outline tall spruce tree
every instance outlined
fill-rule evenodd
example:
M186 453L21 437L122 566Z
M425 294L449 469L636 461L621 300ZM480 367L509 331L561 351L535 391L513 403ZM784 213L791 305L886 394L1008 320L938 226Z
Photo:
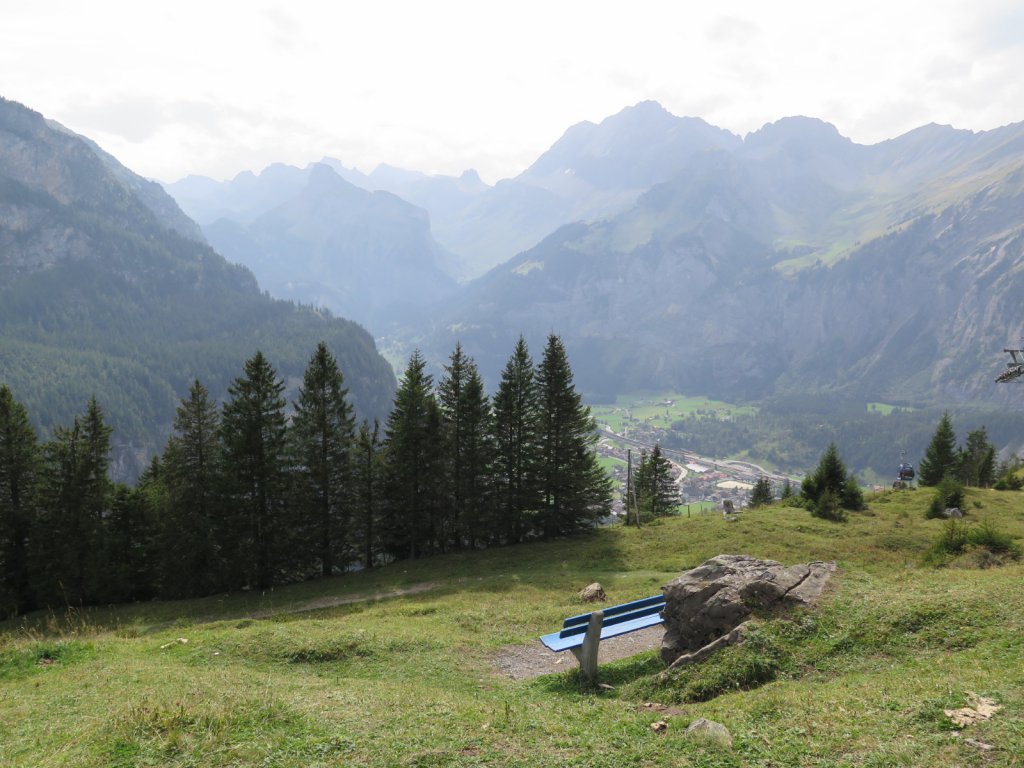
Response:
M547 537L569 533L587 527L609 511L611 495L611 480L598 463L595 450L597 439L595 420L574 386L572 373L564 345L558 335L550 334L537 373L537 386L539 394L539 437L541 462L540 485L541 505L540 516L543 535Z
M307 367L292 419L291 439L295 457L295 487L308 551L317 553L321 576L330 576L337 567L346 566L352 541L349 523L351 509L350 460L354 438L354 421L342 375L336 360L323 341L319 343Z
M167 444L158 476L149 479L150 495L154 495L156 486L161 486L167 491L152 502L162 508L160 537L161 565L160 593L165 597L176 598L209 594L225 584L220 539L229 541L235 532L230 524L224 491L224 466L220 438L220 415L206 388L196 379L177 409L173 427L174 431Z
M752 508L755 508L772 504L774 500L774 497L769 480L766 476L761 476L756 482L750 493L748 505Z
M440 537L443 530L441 488L442 477L440 419L432 378L425 370L425 361L417 349L411 357L395 396L393 408L386 422L384 443L386 512L383 535L386 549L392 556L415 558L445 547Z
M152 464L134 488L121 483L114 484L109 509L104 521L103 549L101 554L100 595L103 602L122 602L147 600L155 597L157 576L157 545L155 511L144 488L148 480L145 474L152 471Z
M540 495L537 469L540 460L539 421L539 403L533 363L524 339L521 335L503 371L497 391L493 399L494 469L494 504L501 537L507 544L522 541L532 529L540 503Z
M945 412L941 418L934 435L920 463L919 470L919 477L921 484L935 486L948 474L957 474L959 470L959 455L957 451L956 438L949 413Z
M475 362L463 352L461 344L457 343L438 388L443 445L444 474L452 528L450 535L457 545L467 544L472 547L491 538L488 497L493 450L492 445L490 404Z
M102 598L101 590L103 580L101 555L104 550L104 519L110 506L113 485L108 476L111 428L105 424L102 410L95 398L91 398L86 413L74 418L71 428L58 427L52 440L44 444L40 490L39 524L34 534L37 539L35 555L36 594L41 605L76 605L93 603Z
M638 507L642 518L648 519L666 516L676 512L679 502L679 490L674 480L670 462L664 457L659 444L655 444L650 454L642 453L640 463L636 473L634 484Z
M860 510L864 508L863 494L852 473L848 473L835 444L831 442L814 471L806 477L801 485L801 494L813 515L827 519L845 520L847 510Z
M289 527L285 521L286 485L286 429L284 385L267 359L258 351L244 365L244 376L237 378L228 390L230 398L224 405L221 426L227 478L233 495L233 528L235 548L230 554L229 582L237 587L248 584L261 589L271 587L289 552Z
M980 487L990 487L995 481L995 474L996 452L995 448L988 439L985 426L968 433L964 449L959 452L958 461L959 480L967 486Z
M366 420L361 425L355 440L352 458L356 537L358 539L363 567L369 569L374 566L378 547L382 494L381 487L383 474L381 444L379 434L379 425L375 419L372 430Z
M35 487L39 472L39 453L36 435L30 423L27 411L14 397L7 385L0 385L0 618L33 609L34 605L31 589L29 565L29 544L36 513L35 500Z

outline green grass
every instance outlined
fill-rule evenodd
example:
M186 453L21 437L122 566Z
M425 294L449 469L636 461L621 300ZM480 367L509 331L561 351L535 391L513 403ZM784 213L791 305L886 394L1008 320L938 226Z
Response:
M673 392L639 392L617 396L615 405L592 405L591 410L598 423L608 425L614 432L621 432L625 424L648 423L666 429L675 421L694 414L718 418L729 418L736 415L751 415L757 410L750 406L739 406L701 396L689 396Z
M1018 560L983 569L966 557L938 569L923 563L945 522L923 518L930 494L888 491L870 499L869 509L842 525L814 519L805 510L781 506L743 512L735 523L712 514L668 519L640 528L608 527L583 538L448 556L261 593L36 615L0 628L0 766L334 766L338 765L647 766L1016 766L1024 753L1024 566ZM582 686L569 657L566 672L517 682L496 673L493 658L506 645L530 642L582 608L575 593L586 583L600 580L613 603L651 594L678 573L722 552L740 552L791 562L834 558L841 568L819 609L789 617L763 616L750 641L689 670L662 676L662 665L651 652L601 667L602 690ZM969 490L967 527L987 525L1019 541L1024 535L1024 494ZM965 705L968 690L992 698L1003 707L990 721L969 727L957 739L941 710ZM725 752L684 739L685 726L698 716L718 720L732 731L735 748ZM392 590L430 583L429 589L402 597L385 597ZM987 754L965 742L967 736L997 747ZM669 722L664 734L649 728L659 718Z

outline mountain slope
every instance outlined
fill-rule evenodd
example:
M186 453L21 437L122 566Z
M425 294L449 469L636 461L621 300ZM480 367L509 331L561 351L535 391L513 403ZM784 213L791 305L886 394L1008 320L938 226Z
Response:
M163 192L96 152L92 143L49 123L38 114L14 102L0 100L0 374L44 432L72 419L95 393L114 427L121 475L132 476L152 452L162 449L178 401L196 376L218 397L241 371L244 360L260 348L290 383L297 381L318 340L324 339L337 355L358 411L368 417L385 413L395 377L366 332L353 323L265 297L248 270L231 265L198 238L175 205Z
M744 398L808 391L883 400L1008 402L1014 392L992 385L1004 344L1024 332L1020 309L1024 247L1023 125L967 136L948 128L930 131L925 144L947 148L931 156L918 135L871 147L855 145L821 122L789 118L748 137L740 150L695 155L670 182L651 188L630 210L602 221L570 225L468 286L428 334L410 332L409 339L434 357L461 339L491 378L497 374L510 333L524 332L537 343L553 329L567 341L581 387L594 395L661 387Z
M436 266L443 253L431 237L427 214L387 192L369 193L343 180L331 168L318 163L308 171L306 183L297 194L246 224L222 218L205 228L212 245L229 259L252 269L262 287L275 296L323 306L363 323L377 331L396 321L409 320L410 314L432 302L445 299L454 288L454 281Z

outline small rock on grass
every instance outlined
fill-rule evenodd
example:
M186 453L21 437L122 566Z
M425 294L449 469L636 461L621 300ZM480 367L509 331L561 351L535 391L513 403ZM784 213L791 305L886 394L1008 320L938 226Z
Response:
M720 723L702 718L698 718L687 728L685 735L689 738L732 749L733 741L731 734L725 726Z

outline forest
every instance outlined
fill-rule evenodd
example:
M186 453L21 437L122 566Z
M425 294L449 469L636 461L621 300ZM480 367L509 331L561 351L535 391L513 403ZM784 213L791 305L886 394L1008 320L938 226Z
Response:
M285 384L260 350L248 359L219 406L198 379L177 408L171 438L133 486L110 480L111 434L100 402L93 396L84 412L40 444L27 411L6 384L0 385L0 618L40 608L199 596L227 590L256 589L460 549L495 546L566 535L589 527L609 512L611 483L596 461L594 420L576 391L564 344L552 333L536 365L522 337L509 358L494 396L488 398L475 363L457 344L436 386L419 351L411 356L383 428L377 422L356 424L342 372L328 346L321 341L310 359L294 402L285 401Z

